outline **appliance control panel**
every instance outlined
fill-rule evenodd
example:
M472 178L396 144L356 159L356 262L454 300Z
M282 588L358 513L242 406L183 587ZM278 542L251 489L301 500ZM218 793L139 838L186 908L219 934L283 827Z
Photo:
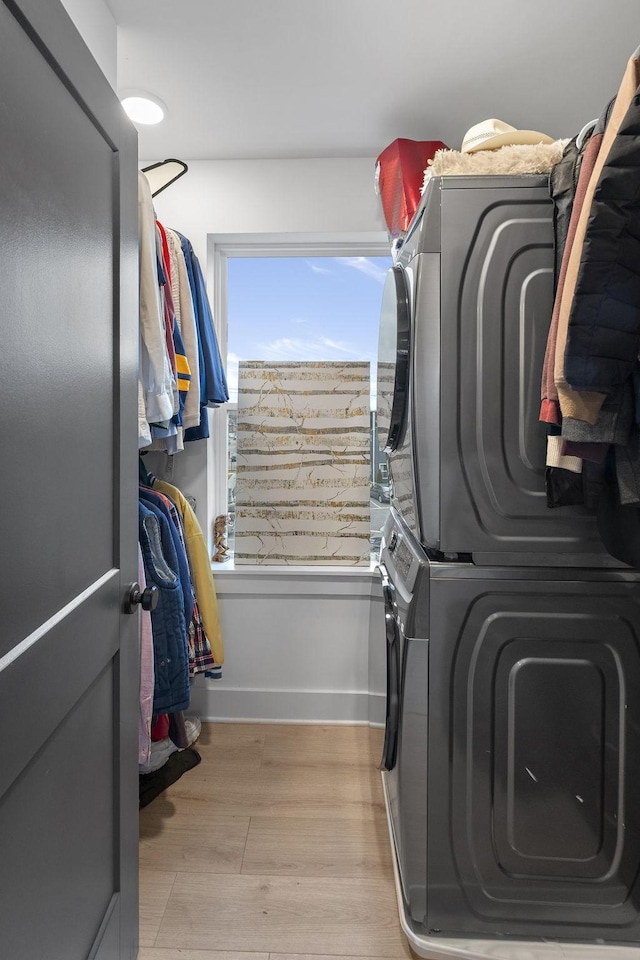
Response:
M412 550L407 538L396 528L391 531L387 546L387 550L398 578L410 593L413 589L419 565L419 561Z
M409 584L410 574L413 557L411 551L402 537L393 552L395 565L398 572L405 583Z

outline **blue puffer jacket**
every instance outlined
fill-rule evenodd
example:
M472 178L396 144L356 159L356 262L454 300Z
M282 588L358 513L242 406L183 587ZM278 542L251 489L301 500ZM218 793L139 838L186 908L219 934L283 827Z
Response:
M145 569L147 584L157 586L160 594L158 605L151 615L153 636L155 680L153 714L182 711L188 708L190 700L187 630L184 613L184 601L181 584L176 572L177 560L168 521L161 514L155 514L139 501L139 537Z

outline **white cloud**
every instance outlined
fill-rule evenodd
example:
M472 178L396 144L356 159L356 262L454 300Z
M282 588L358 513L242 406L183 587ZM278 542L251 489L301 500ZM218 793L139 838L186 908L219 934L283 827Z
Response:
M380 284L384 284L387 273L386 269L379 266L366 257L346 257L339 258L338 262L344 263L348 267L355 269L375 280Z
M373 356L358 349L351 343L347 341L336 341L321 336L313 338L280 338L269 343L258 345L256 352L265 360L294 360L298 361L335 360L355 359L360 360L372 360Z
M308 260L306 262L312 271L319 274L331 274L333 271L325 267L320 266Z
M361 357L362 351L354 349L349 343L334 341L328 338L321 338L323 343L328 349L346 353L354 356Z

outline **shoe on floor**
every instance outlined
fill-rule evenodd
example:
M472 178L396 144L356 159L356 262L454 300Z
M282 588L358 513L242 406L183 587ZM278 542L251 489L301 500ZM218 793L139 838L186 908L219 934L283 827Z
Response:
M139 774L146 774L154 772L164 765L170 756L179 749L169 737L158 741L152 741L149 762L145 765L139 765ZM185 728L189 747L199 738L201 731L201 720L197 717L187 717L185 720Z
M166 763L170 755L178 750L178 748L169 737L161 740L152 742L150 751L149 762L144 765L139 765L139 774L147 774L156 771Z
M198 738L200 736L202 724L198 717L185 717L185 726L189 745L192 745Z

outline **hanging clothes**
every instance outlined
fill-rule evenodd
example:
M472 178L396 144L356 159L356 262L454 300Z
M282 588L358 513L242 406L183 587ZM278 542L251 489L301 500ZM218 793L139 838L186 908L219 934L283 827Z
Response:
M188 359L179 321L174 294L174 285L172 279L172 267L167 235L162 225L157 221L156 223L161 241L162 261L161 259L162 273L161 282L165 303L165 320L169 323L172 333L172 341L175 355L180 407L178 413L180 426L184 425L182 414L186 397L191 387L191 367ZM177 288L178 298L180 294L178 283Z
M151 732L153 709L154 681L154 657L152 629L150 612L141 608L140 650L139 737L138 764L145 765L149 762L151 744ZM146 579L141 549L138 544L138 581L142 592L146 589Z
M184 614L185 623L189 625L193 612L193 590L190 573L179 520L173 503L157 491L144 487L139 487L139 500L157 515L162 515L167 522L167 529L172 539L175 559L175 565L171 562L171 558L165 555L166 560L178 576L183 596Z
M190 699L189 679L199 673L218 677L224 657L217 602L206 544L194 512L177 488L160 489L140 463L139 518L140 580L159 587L159 603L153 612L142 617L147 660L152 653L152 674L146 667L147 693L141 687L139 760L142 772L168 761L176 747L180 750L193 741L194 719L183 716ZM157 221L147 178L140 172L138 198L140 250L140 365L138 387L138 445L173 454L182 450L184 440L206 439L209 435L206 407L228 401L228 390L201 268L189 240ZM156 749L148 746L161 732L162 738ZM150 709L149 680L151 675L153 697Z
M189 558L185 532L182 517L173 499L156 490L141 485L140 490L140 498L149 508L161 510L170 521L178 565L178 572L185 599L185 620L187 624L189 671L190 677L214 669L215 663L195 594L193 580L190 570L191 562Z
M204 536L194 511L180 490L173 485L154 478L153 489L165 494L175 503L183 521L185 536L185 541L195 593L206 633L216 665L222 665L224 661L224 647L220 622L217 598L211 568L211 564Z
M559 316L568 264L578 223L588 184L601 144L605 123L604 115L590 131L589 139L581 138L580 148L575 137L565 148L563 159L550 178L550 192L554 205L554 238L556 270L555 297L543 366L540 419L547 424L547 445L545 483L548 507L554 507L582 504L593 502L596 488L590 470L583 471L583 460L581 454L573 454L567 447L555 378L555 364Z
M176 231L181 244L190 285L199 336L199 362L201 418L199 426L191 428L185 432L185 441L190 441L207 438L209 434L208 421L205 409L208 405L217 405L227 402L229 398L226 377L220 355L204 280L198 259L189 240Z
M185 605L185 618L187 622L187 643L190 678L202 672L217 679L220 674L221 665L215 661L195 594L194 578L192 572L194 562L198 562L198 548L191 543L191 558L186 539L194 540L193 519L187 514L190 529L185 533L183 510L176 505L177 495L169 495L177 489L167 485L167 491L161 491L153 486L157 482L155 477L147 471L140 456L139 461L139 494L141 502L152 509L160 511L169 520L177 559L177 570L185 597L189 598L191 606ZM209 591L203 592L202 579L199 575L200 582L199 589L204 598L209 623L213 624L216 634L220 631L215 591L212 598ZM194 535L199 533L202 540L201 554L206 555L206 548L199 524ZM216 613L215 617L211 609L212 603Z
M155 512L139 500L139 537L147 583L155 583L159 590L159 600L156 608L151 614L154 651L154 693L153 710L154 714L188 709L190 698L187 640L187 625L185 621L185 602L182 588L177 571L178 563L168 521L159 512Z
M614 104L592 180L592 195L579 261L578 271L569 308L567 344L564 359L564 375L575 391L600 393L599 399L587 410L586 421L594 423L605 395L611 395L629 379L636 367L640 341L640 199L638 195L638 171L640 164L640 57L637 52L629 61Z
M164 229L161 224L157 222L158 279L160 287L165 329L165 339L169 360L176 379L176 391L174 395L174 414L170 423L161 425L151 425L152 450L164 450L171 455L183 451L183 412L188 394L191 388L191 370L175 311L171 281L171 267L168 246Z
M629 59L617 95L600 116L583 152L566 247L563 256L545 362L541 416L548 424L549 437L547 494L550 507L580 502L597 515L600 536L611 554L626 563L640 564L640 367L637 360L640 347L640 207L636 173L640 164L640 49ZM583 474L570 482L567 472L551 466L553 449L558 448L563 465L579 463Z
M220 666L216 665L200 612L197 600L194 599L194 611L188 630L189 664L190 676L193 677L199 673L210 675L215 671L220 670Z
M173 396L175 383L166 349L165 332L157 270L156 226L150 187L144 174L140 173L138 179L139 279L139 311L140 333L138 437L140 446L145 446L151 441L149 423L170 421L173 415Z
M138 194L140 354L138 393L138 446L175 453L183 450L183 440L205 439L210 435L205 407L227 402L229 397L210 306L200 265L189 240L156 220L150 186L144 172L139 172Z
M625 184L634 191L635 177L629 175L628 170L638 168L634 152L639 152L640 140L636 132L640 107L635 101L635 94L640 84L640 59L634 56L629 62L611 113L588 185L568 264L559 316L555 368L555 379L563 416L595 423L608 390L621 384L620 373L630 374L637 355L640 309L627 310L625 300L637 284L629 255L634 251L619 247L619 238L632 238L637 207L629 204L624 198ZM624 167L612 175L604 169L608 159L617 144L622 144L628 166L624 177ZM619 269L625 271L621 289L608 287L611 281L620 282L615 269L617 256L622 256ZM606 197L610 184L614 185L612 202ZM597 260L605 258L604 275ZM620 234L620 220L627 225ZM568 336L572 316L572 337Z
M187 359L191 373L190 389L186 397L183 412L183 426L185 430L192 427L198 427L200 423L200 385L199 362L199 338L191 290L182 245L176 233L159 225L164 234L169 255L170 281L176 320L181 333Z

